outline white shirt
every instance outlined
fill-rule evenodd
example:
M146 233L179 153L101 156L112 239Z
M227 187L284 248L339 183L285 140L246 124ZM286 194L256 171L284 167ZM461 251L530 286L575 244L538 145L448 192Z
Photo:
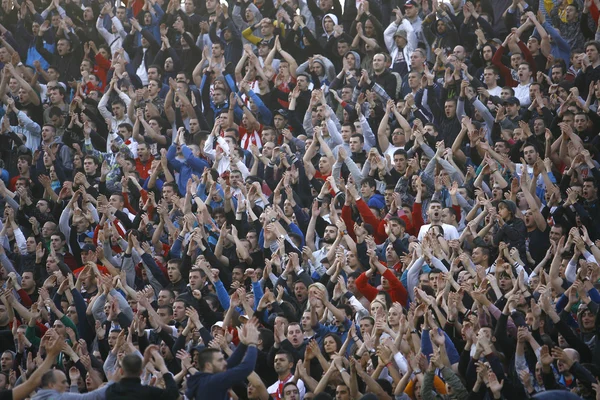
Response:
M143 51L143 56L140 65L137 70L136 73L137 75L140 79L143 85L148 85L148 77L145 64L145 59L147 52L148 48L144 48Z
M459 235L457 230L454 226L447 224L443 224L441 225L444 232L444 239L448 241L451 240L455 240L459 239ZM421 241L426 233L428 232L432 225L433 224L427 224L422 226L421 227L418 236L418 240Z
M294 376L290 374L290 377L284 381L278 380L272 385L268 387L267 392L276 400L281 400L283 397L283 391L279 394L279 386L282 382L284 386L288 382L293 381ZM299 379L296 384L298 388L299 392L299 400L303 400L306 392L305 386L302 380Z
M515 97L519 99L521 108L522 107L526 107L530 105L531 103L530 95L529 94L529 90L531 83L527 83L526 85L519 84L517 87L513 88L515 93Z

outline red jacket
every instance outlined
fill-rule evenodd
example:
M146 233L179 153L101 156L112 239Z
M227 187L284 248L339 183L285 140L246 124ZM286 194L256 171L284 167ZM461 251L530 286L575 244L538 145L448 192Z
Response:
M389 282L390 288L387 292L390 296L393 302L398 302L405 307L408 305L408 293L406 289L390 269L386 269L383 275ZM376 297L378 293L378 289L368 283L368 279L364 272L356 279L355 283L357 288L369 301L373 301Z

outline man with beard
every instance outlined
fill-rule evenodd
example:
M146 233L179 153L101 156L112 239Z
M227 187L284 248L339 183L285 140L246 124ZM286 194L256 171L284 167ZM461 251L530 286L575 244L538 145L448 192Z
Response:
M257 356L257 347L259 340L259 332L255 325L250 323L246 323L240 333L240 344L226 362L222 351L211 348L205 348L198 353L197 369L191 366L187 370L194 375L188 377L186 395L189 398L203 398L209 389L212 394L212 398L219 399L225 398L228 391L234 385L245 382L247 376L251 374L255 367ZM243 359L241 353L245 353Z
M321 264L321 260L325 258L331 246L335 241L338 234L338 227L333 224L328 224L325 228L323 236L319 241L320 249L316 250L314 239L314 230L309 230L306 239L307 246L313 250L312 256L315 261L314 270L316 272L321 276L325 273L325 270ZM317 215L314 214L310 217L316 219Z

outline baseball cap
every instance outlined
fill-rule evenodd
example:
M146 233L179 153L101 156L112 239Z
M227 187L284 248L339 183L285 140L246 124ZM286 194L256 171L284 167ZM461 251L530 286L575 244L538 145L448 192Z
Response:
M218 327L223 328L223 321L219 321L217 322L211 326L211 331L214 327Z
M82 248L82 252L87 252L91 251L95 252L96 250L96 246L88 243L89 244L85 244Z
M503 104L515 104L520 106L520 102L519 99L514 96L512 96L503 101Z
M405 7L418 7L418 3L417 5L416 1L412 0L407 0L405 3Z
M288 111L283 109L279 109L274 112L274 116L276 115L280 115L286 119L288 119Z

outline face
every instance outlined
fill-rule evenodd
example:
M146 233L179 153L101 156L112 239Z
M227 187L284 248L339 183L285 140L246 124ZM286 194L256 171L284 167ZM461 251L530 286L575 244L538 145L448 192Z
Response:
M294 286L294 294L297 300L301 303L305 301L307 299L308 295L308 290L304 283L300 282L297 282Z
M438 223L441 221L442 213L442 208L441 204L437 203L431 203L430 205L427 213L431 222L435 222Z
M518 68L518 72L519 80L522 82L528 82L531 77L531 71L529 66L525 64L520 64Z
M295 347L297 347L301 345L303 341L303 334L300 325L295 324L293 325L289 325L288 328L287 337L291 344Z
M538 154L534 147L533 146L529 146L524 148L524 158L526 162L528 165L532 165L536 162L538 158Z
M9 371L13 366L13 359L10 353L6 352L4 352L1 357L0 360L0 367L2 371Z
M483 49L482 54L485 61L491 61L491 60L493 57L493 51L491 46L485 46Z
M378 54L374 56L373 61L373 68L376 73L380 73L383 72L386 66L385 63L385 58L382 54Z
M62 56L67 54L70 50L70 43L66 40L62 39L58 41L57 46L57 50L58 54Z
M178 282L181 278L181 273L178 268L176 264L172 263L167 265L167 269L169 280L172 282Z
M411 54L410 58L411 68L416 68L420 71L422 67L423 69L423 66L425 59L423 55L420 51L415 51ZM410 74L409 77L410 79Z
M186 318L185 313L185 305L183 302L177 301L173 304L173 318L177 321L181 321Z
M590 201L596 199L597 195L597 189L592 182L584 182L582 191L582 195L586 200Z
M336 352L337 350L337 344L334 339L330 336L324 339L323 343L323 347L326 354L332 354Z
M84 170L87 175L93 175L96 173L97 167L93 159L89 158L85 158L84 161L83 166L84 164Z
M446 101L444 107L444 111L447 118L453 118L456 114L456 103L453 101Z
M282 400L299 400L300 398L300 393L298 387L295 385L286 385L283 391L283 395Z
M362 319L360 322L359 326L361 334L364 337L365 334L371 334L372 331L374 326L370 319Z
M586 54L592 63L598 60L598 56L599 56L598 50L595 46L591 45L590 45L586 47Z
M489 69L485 69L484 72L484 83L487 85L495 85L497 81L497 76L494 71L495 70Z

